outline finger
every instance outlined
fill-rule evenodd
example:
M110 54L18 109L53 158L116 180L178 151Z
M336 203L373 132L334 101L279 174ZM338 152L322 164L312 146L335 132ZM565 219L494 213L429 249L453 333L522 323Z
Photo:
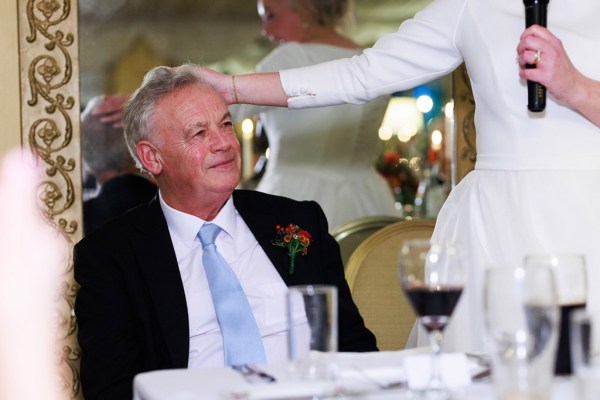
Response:
M99 118L100 122L107 123L113 123L118 122L120 123L122 116L121 112L117 112L119 113L114 113L108 114Z
M535 68L523 68L519 70L519 77L526 80L536 82L540 82L540 77L542 73L539 69Z
M561 48L562 44L559 38L555 36L552 32L545 28L541 27L531 27L536 29L531 30L528 29L522 36L517 47L517 51L520 52L528 49L531 50L536 50L541 49L545 52L548 50L556 50Z
M520 53L524 51L531 50L535 52L539 49L544 50L545 47L549 46L549 42L542 38L535 36L528 36L520 41L517 47L517 52Z
M111 96L105 96L104 100L94 109L92 115L99 115L117 112L119 112L123 109L126 102L129 96L123 95L113 95Z
M529 27L522 33L521 38L522 39L530 37L536 37L544 40L548 40L552 35L550 31L546 28L539 25L533 25Z
M532 65L536 65L540 63L542 59L543 55L543 51L540 50L539 56L537 58L537 51L531 50L526 50L517 56L517 61L520 68L525 68Z
M538 51L533 52L533 57L531 63L530 61L530 65L535 65L537 66L542 60L542 54L543 54L541 49L536 50Z

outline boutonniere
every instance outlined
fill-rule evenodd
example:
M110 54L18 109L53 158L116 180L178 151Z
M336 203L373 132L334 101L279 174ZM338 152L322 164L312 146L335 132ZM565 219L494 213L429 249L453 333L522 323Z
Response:
M290 257L290 264L289 273L294 274L294 267L295 257L297 253L301 253L302 256L307 254L308 247L312 241L312 237L308 231L301 229L298 225L290 224L284 228L279 225L276 226L277 233L275 238L272 242L273 245L286 248Z

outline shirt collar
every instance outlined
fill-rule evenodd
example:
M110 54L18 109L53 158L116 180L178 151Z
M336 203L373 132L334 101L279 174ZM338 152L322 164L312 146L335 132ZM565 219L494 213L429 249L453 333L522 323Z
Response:
M165 202L159 189L159 201L170 231L185 245L190 248L194 245L194 241L197 240L197 233L206 221L193 215L182 212L171 207ZM215 218L209 222L218 225L224 232L235 240L236 234L236 223L237 211L234 206L232 196L230 196L223 207Z

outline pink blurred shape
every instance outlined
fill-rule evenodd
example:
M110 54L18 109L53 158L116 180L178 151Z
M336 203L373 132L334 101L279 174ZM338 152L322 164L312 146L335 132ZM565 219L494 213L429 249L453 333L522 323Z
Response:
M58 339L59 331L57 327L60 276L68 259L68 247L65 238L44 219L36 201L36 191L40 183L40 177L36 160L28 151L16 150L7 155L0 166L0 399L40 400L56 400L66 398L60 387L59 371L60 351Z

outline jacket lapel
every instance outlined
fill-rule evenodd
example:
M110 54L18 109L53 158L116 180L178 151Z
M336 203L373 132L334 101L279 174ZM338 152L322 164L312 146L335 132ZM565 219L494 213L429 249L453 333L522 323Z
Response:
M289 274L290 258L287 249L273 245L272 242L276 235L276 225L290 223L291 221L278 220L277 213L272 213L272 205L255 201L251 195L234 191L233 196L235 206L240 215L244 220L262 248L288 287L289 286L306 283L306 277L303 271L308 271L311 257L297 254L295 260L295 274Z
M157 197L155 197L137 222L139 237L132 241L135 253L139 259L140 273L144 277L162 333L165 339L174 367L179 368L187 367L189 352L189 328L187 304L179 269L166 222Z

